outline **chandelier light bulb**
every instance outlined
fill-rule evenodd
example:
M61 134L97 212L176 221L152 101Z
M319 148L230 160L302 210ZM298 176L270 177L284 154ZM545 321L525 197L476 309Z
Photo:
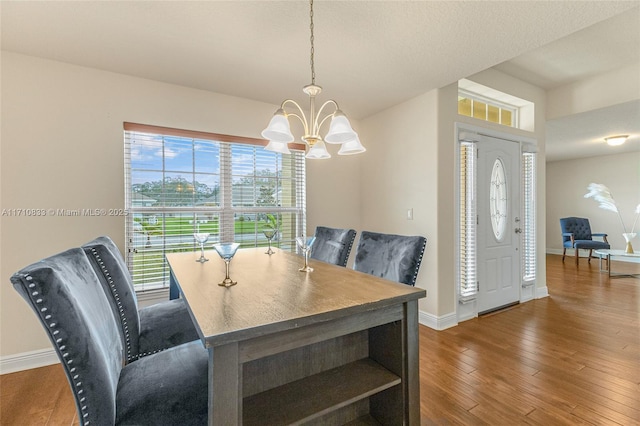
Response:
M609 146L618 146L624 144L626 140L628 137L628 135L620 135L618 136L606 137L605 140Z

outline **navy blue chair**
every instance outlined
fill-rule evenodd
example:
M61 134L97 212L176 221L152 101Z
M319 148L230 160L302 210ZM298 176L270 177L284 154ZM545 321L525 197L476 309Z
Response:
M115 315L119 320L123 335L127 362L132 362L144 356L158 352L199 338L184 299L178 299L161 302L138 310L137 298L130 274L126 266L125 261L115 243L108 236L101 236L82 246L108 297Z
M120 324L114 315L110 302L89 260L82 249L74 248L42 260L22 269L10 278L16 290L33 310L50 340L62 365L75 400L79 423L83 426L144 425L206 425L208 416L208 351L200 341L194 341L127 363Z
M316 239L312 247L311 253L310 257L314 259L340 266L345 267L356 236L356 231L352 229L342 229L318 226L315 232Z
M579 265L579 249L589 250L588 262L590 262L593 250L606 249L611 249L607 239L608 234L602 233L592 233L589 221L587 218L572 217L560 218L560 224L563 241L563 254L562 261L564 262L567 248L575 250L576 265ZM593 237L597 237L602 238L602 241L594 240Z
M414 287L426 245L426 238L419 236L408 236L362 231L357 248L353 269L365 273L409 285Z

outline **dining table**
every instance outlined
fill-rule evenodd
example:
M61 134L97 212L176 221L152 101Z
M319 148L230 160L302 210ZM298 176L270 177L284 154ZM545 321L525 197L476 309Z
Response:
M214 250L205 250L206 262L198 262L201 253L186 252L166 254L172 283L184 299L199 336L209 353L208 384L208 424L213 425L358 424L420 425L418 300L427 295L425 290L316 260L309 260L312 271L300 272L304 257L280 248L270 255L265 253L265 248L242 248L230 261L229 275L237 284L227 287L218 284L225 278L225 264Z

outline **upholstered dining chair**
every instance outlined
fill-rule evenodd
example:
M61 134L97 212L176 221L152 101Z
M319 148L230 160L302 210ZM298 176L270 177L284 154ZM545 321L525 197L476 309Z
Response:
M80 425L130 425L183 424L202 425L207 424L208 399L208 352L200 341L180 345L126 364L122 336L122 331L100 282L83 250L74 248L39 261L22 269L10 278L13 286L33 310L50 340L66 374L75 402Z
M590 263L593 250L604 249L610 249L606 233L592 233L588 218L572 217L560 218L560 224L563 241L563 255L562 260L564 263L567 247L575 250L576 265L579 265L579 249L589 249L588 263ZM593 237L601 237L603 241L593 240Z
M377 233L363 230L360 237L355 256L353 269L401 283L414 286L426 246L426 238L421 236L408 236Z
M317 226L315 232L316 239L312 247L311 253L310 257L314 259L344 267L346 266L351 249L356 235L356 231L352 229L345 229L333 228L321 226Z
M132 279L124 260L113 240L107 236L101 236L82 246L107 294L113 310L119 321L123 333L127 362L132 362L139 358L177 345L195 340L199 338L192 320L186 306L184 299L170 300L139 309Z

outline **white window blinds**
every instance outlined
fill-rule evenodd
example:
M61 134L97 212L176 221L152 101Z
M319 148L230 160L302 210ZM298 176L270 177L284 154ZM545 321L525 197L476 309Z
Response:
M523 187L522 191L523 207L522 258L522 263L523 281L530 281L535 280L536 276L536 223L535 219L536 207L535 201L536 197L536 188L535 184L536 178L536 157L535 153L525 152L522 155L522 177Z
M169 271L165 258L165 253L197 250L199 246L194 241L193 232L206 232L210 234L205 250L217 242L239 242L242 247L268 246L262 230L269 223L277 225L279 232L272 244L285 250L295 250L295 236L305 233L306 224L305 171L304 150L294 149L290 156L263 150L265 141L261 140L125 123L125 205L129 212L126 221L126 242L127 262L137 291L168 287Z
M476 244L477 239L476 176L477 158L476 144L472 142L460 142L460 213L459 222L460 226L459 233L459 275L458 292L461 302L476 296L478 290Z

